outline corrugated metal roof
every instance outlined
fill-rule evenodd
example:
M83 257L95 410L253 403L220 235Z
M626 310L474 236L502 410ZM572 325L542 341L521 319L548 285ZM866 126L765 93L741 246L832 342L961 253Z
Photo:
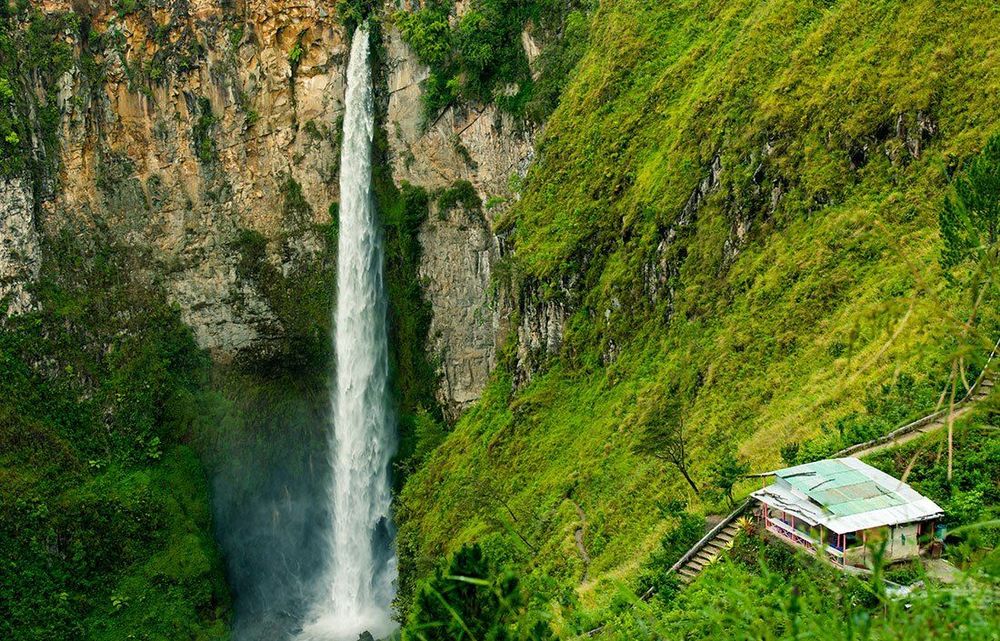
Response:
M919 494L908 485L854 458L844 458L819 461L777 471L775 484L752 494L763 503L793 514L813 525L822 525L837 533L851 532L874 527L926 520L942 515L943 511L933 502Z
M801 492L818 504L838 516L846 516L903 504L905 500L896 493L882 487L872 479L871 475L839 459L819 461L782 470L776 473L779 480L787 483L793 488Z

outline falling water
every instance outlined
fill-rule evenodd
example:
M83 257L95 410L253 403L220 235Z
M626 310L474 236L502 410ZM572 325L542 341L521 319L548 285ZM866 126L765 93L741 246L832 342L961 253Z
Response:
M330 557L323 578L323 595L313 607L311 619L301 634L301 639L355 641L365 629L377 637L392 631L389 612L395 575L395 557L391 550L389 464L394 445L388 394L388 352L386 332L386 305L383 289L382 251L371 191L371 161L374 119L371 75L369 65L369 35L364 24L355 31L348 65L340 180L341 195L338 256L338 291L335 324L336 384L331 400L333 421L330 449L332 472L329 495L332 524L329 535Z

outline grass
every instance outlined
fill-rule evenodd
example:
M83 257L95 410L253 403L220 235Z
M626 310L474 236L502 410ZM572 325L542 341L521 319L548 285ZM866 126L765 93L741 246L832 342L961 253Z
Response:
M1000 76L980 59L989 56L1000 13L963 3L773 0L766 2L660 2L631 0L600 6L589 26L589 45L544 132L520 201L499 224L515 245L511 268L514 292L566 303L570 313L559 354L538 356L542 365L526 385L516 386L521 365L509 349L486 392L406 486L398 500L403 608L412 578L426 575L439 557L472 540L526 538L535 550L514 554L518 567L574 587L587 608L605 608L614 596L607 586L634 576L672 523L657 506L684 497L696 511L723 512L722 502L689 494L676 470L632 453L639 429L638 401L663 395L675 380L687 391L694 478L704 480L716 451L734 445L756 471L781 465L780 447L852 426L876 431L931 410L955 347L948 313L962 306L939 276L937 216L954 170L992 135L999 105L987 97ZM590 579L581 585L582 565L571 541L578 519L572 500L587 514ZM694 208L687 206L700 183L711 187ZM933 132L918 134L920 120L934 123ZM717 185L707 181L718 164Z

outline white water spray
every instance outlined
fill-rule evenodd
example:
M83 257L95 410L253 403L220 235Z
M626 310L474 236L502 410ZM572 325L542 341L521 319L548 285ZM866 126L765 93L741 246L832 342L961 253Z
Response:
M333 428L330 445L332 472L329 497L332 519L330 538L331 557L323 579L323 591L300 638L319 641L354 641L366 629L378 638L394 628L389 613L396 571L390 538L389 465L394 443L388 388L388 357L382 250L371 190L371 162L374 122L372 83L369 62L369 35L364 25L355 30L348 67L341 158L338 263L338 286L335 335L336 385L332 399Z

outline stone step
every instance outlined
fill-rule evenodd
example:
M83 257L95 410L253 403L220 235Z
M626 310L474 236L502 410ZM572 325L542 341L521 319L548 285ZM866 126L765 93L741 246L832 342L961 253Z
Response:
M694 558L700 561L705 564L709 563L718 555L711 554L703 550L696 554Z

